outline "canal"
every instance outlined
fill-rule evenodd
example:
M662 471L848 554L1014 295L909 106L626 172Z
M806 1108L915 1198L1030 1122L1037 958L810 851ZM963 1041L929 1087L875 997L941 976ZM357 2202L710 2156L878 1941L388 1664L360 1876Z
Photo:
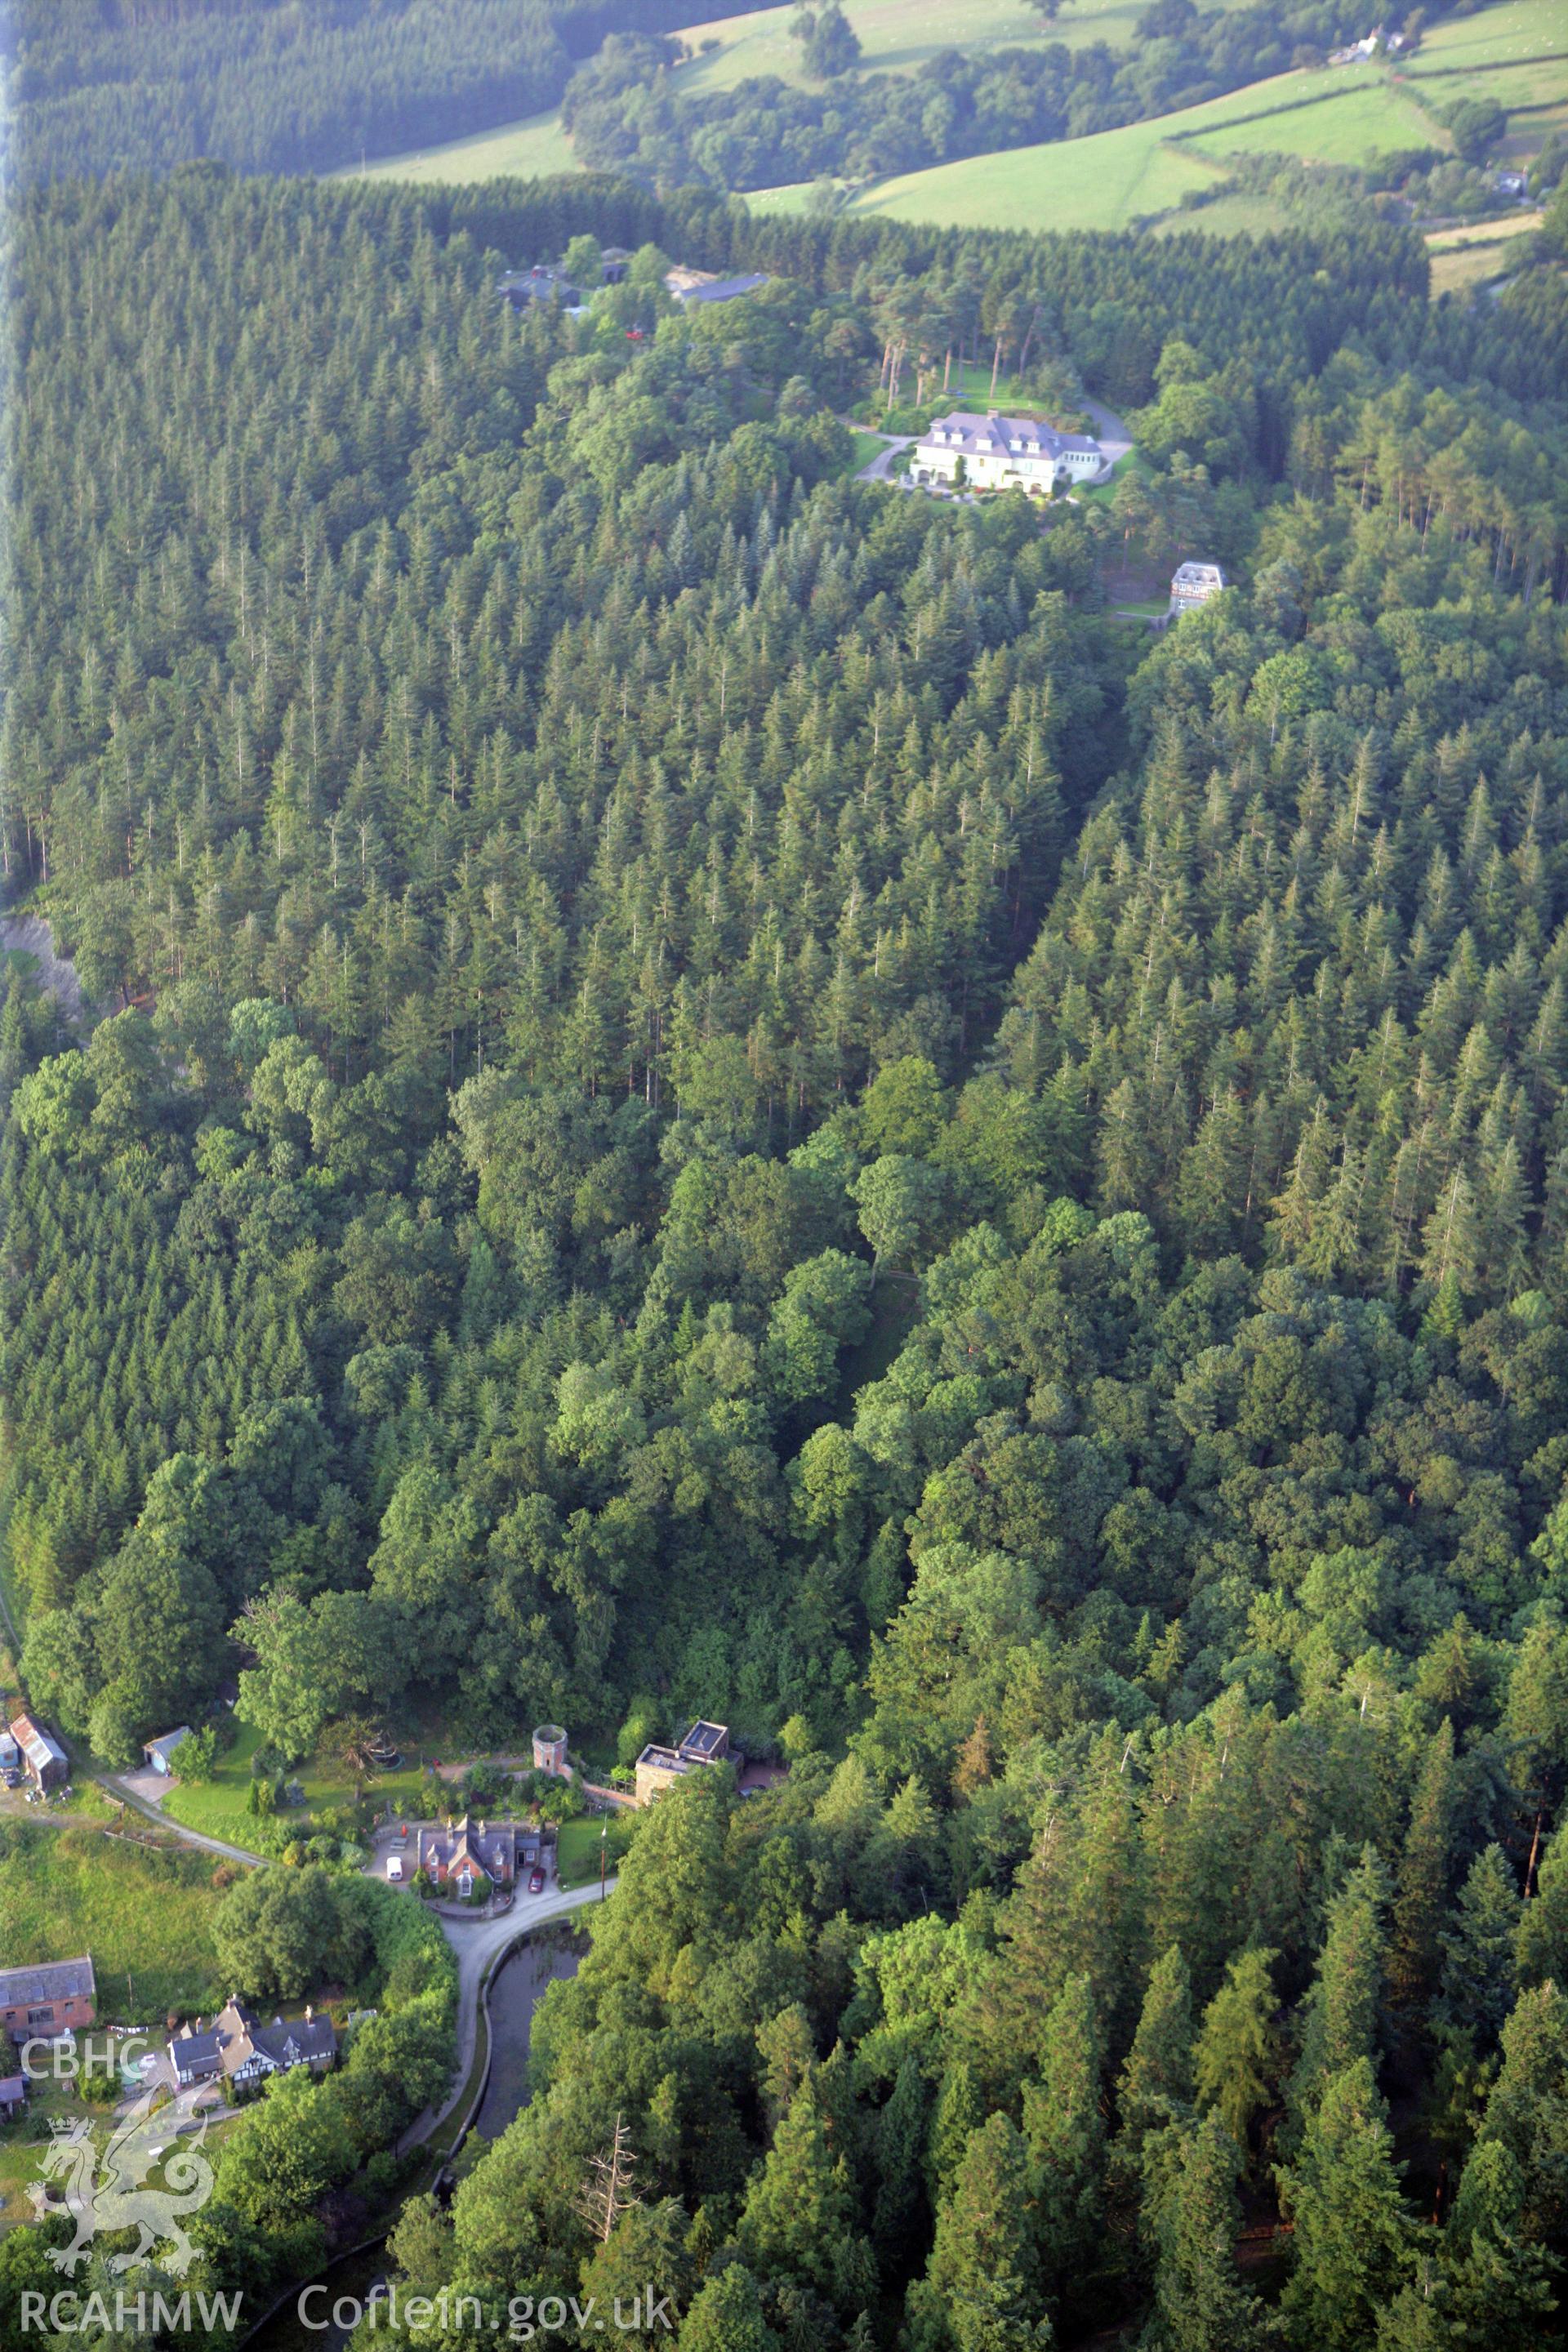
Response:
M499 2137L528 2101L527 2069L532 2021L537 2005L551 1983L574 1975L586 1941L564 1923L542 1927L501 1965L491 1983L489 1995L490 2064L485 2093L470 2130L486 2142ZM310 2317L319 2323L334 2304L365 2305L374 2284L388 2275L384 2246L379 2243L342 2256L320 2275L324 2293L311 2298ZM245 2352L342 2352L353 2327L304 2326L293 2295L246 2342Z
M528 2063L532 2019L538 2002L552 1982L575 1975L583 1941L564 1924L542 1929L506 1960L492 1983L489 2003L491 2045L489 2074L485 2094L472 2129L486 2140L498 2138L526 2103Z

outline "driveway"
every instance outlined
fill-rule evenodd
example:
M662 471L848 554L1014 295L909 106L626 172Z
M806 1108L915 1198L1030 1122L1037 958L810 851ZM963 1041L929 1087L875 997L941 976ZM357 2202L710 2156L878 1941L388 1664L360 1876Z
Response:
M890 467L893 460L900 453L914 446L919 436L878 436L883 444L877 456L857 472L853 478L863 481L888 480L890 477Z
M1102 404L1082 394L1079 404L1090 418L1109 467L1113 467L1134 447L1133 438L1124 420Z
M121 1775L121 1788L146 1809L159 1809L175 1783L170 1776L158 1772L150 1766Z
M892 435L879 433L850 417L839 416L835 419L856 436L869 434L883 445L873 458L857 471L852 478L858 480L889 480L891 461L901 451L913 446L920 436L913 435Z
M106 1772L97 1777L106 1791L174 1834L182 1843L251 1868L261 1866L264 1857L194 1830L163 1816L157 1804L150 1801L140 1793L138 1784L144 1776L139 1773L122 1776Z

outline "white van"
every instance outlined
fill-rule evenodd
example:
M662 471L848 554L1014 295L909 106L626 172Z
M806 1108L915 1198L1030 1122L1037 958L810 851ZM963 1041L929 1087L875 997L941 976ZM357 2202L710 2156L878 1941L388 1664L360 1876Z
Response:
M389 1882L401 1883L404 1878L404 1866L402 1855L395 1853L388 1856L386 1870L386 1875Z

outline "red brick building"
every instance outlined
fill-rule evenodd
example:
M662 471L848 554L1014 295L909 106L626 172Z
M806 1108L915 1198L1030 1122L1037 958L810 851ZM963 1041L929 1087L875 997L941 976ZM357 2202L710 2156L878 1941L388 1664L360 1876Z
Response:
M95 1978L89 1956L71 1959L0 1970L0 2011L5 2033L17 2045L35 2039L49 2040L65 2032L89 2029L95 2021Z

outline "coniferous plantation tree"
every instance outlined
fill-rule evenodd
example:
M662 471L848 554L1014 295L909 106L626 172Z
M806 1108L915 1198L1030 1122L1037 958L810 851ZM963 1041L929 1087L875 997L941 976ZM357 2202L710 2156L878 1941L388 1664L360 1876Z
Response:
M410 2201L390 2248L409 2293L669 2298L682 2352L1043 2352L1111 2331L1153 2348L1527 2347L1561 2338L1568 2228L1568 871L1562 284L1548 258L1484 313L1432 305L1407 234L1241 240L984 236L783 219L607 182L422 194L245 181L209 168L34 191L16 214L2 862L8 897L48 915L89 1003L77 1028L16 969L0 1011L8 1536L29 1695L110 1764L239 1677L239 1712L283 1761L418 1710L459 1753L554 1718L621 1758L703 1714L790 1772L743 1803L727 1767L691 1774L647 1812L579 1973L534 2018L531 2102L439 2205ZM945 504L855 481L842 410L920 284L964 289L1133 415L1152 467L1221 535L1235 584L1160 637L1108 615L1100 581L1129 525L1114 507ZM407 2080L246 2125L213 2245L248 2277L308 2267L332 2186L439 2073L426 2049ZM225 1952L286 1991L363 1940L339 1879L300 1871L227 1898ZM495 276L582 238L635 253L583 318L499 304ZM760 294L676 316L660 290L669 259L770 273ZM47 2261L40 2231L0 2241L0 2325Z
M4 26L12 107L9 167L27 183L86 173L167 170L205 156L247 171L328 169L468 133L554 106L579 60L592 56L605 35L688 22L684 0L315 0L308 8L282 0L16 0Z

